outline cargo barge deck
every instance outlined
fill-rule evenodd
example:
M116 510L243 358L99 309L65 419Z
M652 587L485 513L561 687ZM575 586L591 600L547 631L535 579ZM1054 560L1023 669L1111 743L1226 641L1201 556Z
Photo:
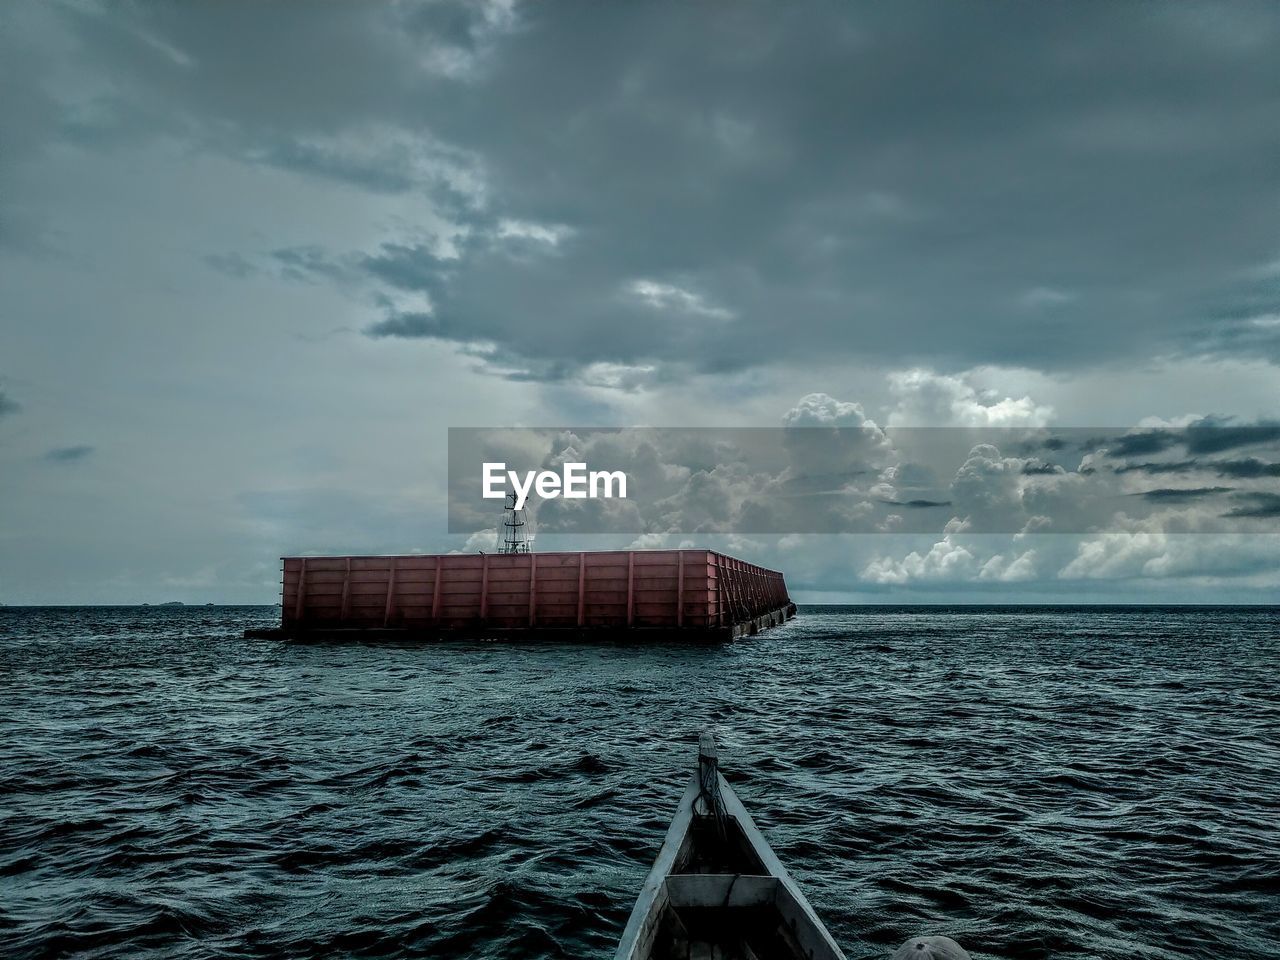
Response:
M297 641L319 640L550 639L567 641L632 640L695 642L724 642L783 623L796 613L782 574L714 551L684 549L503 554L318 557L283 557L280 627L246 631L246 636Z

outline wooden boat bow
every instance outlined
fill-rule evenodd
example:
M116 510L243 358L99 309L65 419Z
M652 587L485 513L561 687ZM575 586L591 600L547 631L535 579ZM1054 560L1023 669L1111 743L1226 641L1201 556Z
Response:
M704 957L719 960L761 960L766 957L805 960L845 960L842 953L720 772L715 739L707 732L699 738L698 769L682 797L658 856L644 883L615 955L618 960L668 960Z

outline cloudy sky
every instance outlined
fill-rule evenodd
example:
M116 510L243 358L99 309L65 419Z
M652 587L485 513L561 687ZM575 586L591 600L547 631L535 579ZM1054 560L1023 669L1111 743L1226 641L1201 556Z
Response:
M877 425L1115 428L1264 423L1280 418L1280 10L1273 4L453 4L438 2L319 4L8 2L0 15L0 602L272 601L281 553L469 550L484 540L446 532L446 433L448 426L783 426L809 415ZM1118 516L1094 534L978 534L940 524L935 534L729 538L738 554L784 569L799 600L1275 600L1280 582L1277 536L1200 529L1179 502L1166 518ZM1187 474L1197 489L1237 482Z

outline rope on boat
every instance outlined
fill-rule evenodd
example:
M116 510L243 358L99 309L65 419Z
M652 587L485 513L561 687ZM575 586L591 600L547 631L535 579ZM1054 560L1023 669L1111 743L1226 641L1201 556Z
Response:
M698 774L699 792L694 801L694 813L704 816L713 816L716 822L717 830L722 840L727 837L727 815L720 789L717 751L714 736L708 731L702 731L699 740L699 767ZM703 809L699 810L700 802Z
M722 906L724 908L728 908L730 904L732 892L741 874L735 873L730 881Z

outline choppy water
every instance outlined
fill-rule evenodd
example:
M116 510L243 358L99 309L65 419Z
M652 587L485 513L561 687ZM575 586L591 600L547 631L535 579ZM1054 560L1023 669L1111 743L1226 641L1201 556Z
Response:
M850 957L879 957L916 932L949 932L982 958L1274 957L1280 932L1280 715L1276 610L1026 610L809 608L789 626L725 648L452 645L431 647L297 646L240 639L244 627L270 624L274 608L0 608L0 956L287 956L608 957L663 836L704 724L718 731L726 775Z

